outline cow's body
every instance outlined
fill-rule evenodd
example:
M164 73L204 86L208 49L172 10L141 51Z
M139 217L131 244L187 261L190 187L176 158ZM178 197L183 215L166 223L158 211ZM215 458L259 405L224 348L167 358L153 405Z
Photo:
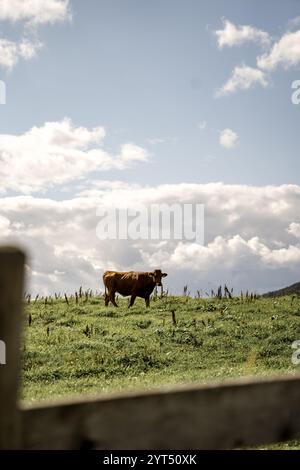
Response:
M129 307L133 305L136 297L140 297L145 299L146 305L148 308L150 304L150 296L155 286L161 286L161 278L167 276L167 273L162 273L160 269L153 272L124 272L106 271L103 276L103 281L105 288L105 305L107 306L110 300L116 307L115 294L118 293L124 296L131 296Z

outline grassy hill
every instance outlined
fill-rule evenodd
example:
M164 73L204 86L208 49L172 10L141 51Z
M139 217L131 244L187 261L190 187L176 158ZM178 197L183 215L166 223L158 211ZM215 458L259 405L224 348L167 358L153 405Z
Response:
M297 372L297 368L291 362L292 342L300 337L300 299L282 298L276 300L264 298L256 299L251 302L238 299L196 299L188 297L166 297L152 302L149 310L145 309L143 301L138 300L133 308L127 309L128 299L120 299L120 309L112 307L105 308L103 299L93 298L75 305L75 299L71 299L69 305L62 299L46 304L42 300L26 305L25 318L26 323L23 372L23 396L26 401L68 395L99 392L129 388L145 388L163 384L202 381L247 375ZM176 326L172 319L172 309L175 313Z
M54 300L50 303L43 300L27 304L25 310L25 323L22 398L28 402L70 395L99 393L132 389L144 389L161 385L211 381L250 375L293 374L299 371L300 366L293 365L291 361L293 341L300 339L300 299L292 297L247 299L198 299L187 297L164 297L152 302L150 309L145 309L143 301L139 299L131 310L127 308L128 299L119 299L120 308L104 307L103 298L79 299L76 305L75 298L69 299L69 305L62 299ZM174 310L175 318L171 317Z
M275 291L269 292L263 295L263 297L278 297L292 295L299 295L300 297L300 282L294 284L289 286Z

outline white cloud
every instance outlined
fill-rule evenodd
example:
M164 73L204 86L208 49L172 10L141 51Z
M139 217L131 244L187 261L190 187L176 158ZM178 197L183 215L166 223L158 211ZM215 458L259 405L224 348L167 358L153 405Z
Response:
M289 29L292 29L297 27L300 26L300 16L298 16L294 18L289 21L288 24Z
M148 154L146 150L132 143L123 144L118 155L114 156L104 150L102 146L106 131L101 127L90 129L74 126L70 119L66 118L59 122L48 122L40 127L34 127L22 135L10 135L0 134L0 184L3 189L10 189L20 192L29 192L43 190L50 186L63 184L73 180L79 179L95 171L104 171L110 169L123 169L135 162L139 162L148 160Z
M17 243L26 248L30 254L30 277L32 284L26 291L45 293L73 291L82 285L86 288L102 288L101 273L107 269L130 270L148 270L160 267L170 274L165 282L174 291L181 292L183 285L188 284L192 290L214 288L225 281L237 291L244 289L266 291L298 281L300 266L300 241L286 229L290 226L294 232L294 218L300 203L300 187L295 185L257 187L242 185L225 185L221 183L201 184L174 184L149 187L106 181L86 184L87 188L75 197L62 201L28 196L0 198L0 231L1 243ZM96 235L96 227L100 219L96 215L96 208L125 207L136 208L137 201L148 206L154 203L203 203L205 207L205 247L195 243L168 240L163 243L149 240L114 240L100 241Z
M290 234L297 238L300 238L300 223L294 223L294 222L290 224L287 230Z
M126 143L121 146L120 158L121 162L124 162L125 167L128 163L136 161L137 162L146 162L148 159L148 154L146 150L138 146L133 143Z
M66 21L71 19L71 14L69 0L0 0L0 21L9 21L13 23L20 23L23 27L21 38L17 41L13 41L7 38L0 38L0 66L10 70L22 59L29 60L35 57L43 45L37 38L37 28L42 25Z
M9 236L10 232L10 222L7 218L0 215L0 231L1 237L5 237Z
M236 26L225 18L223 21L223 28L215 32L218 39L219 49L228 46L239 45L249 41L258 42L265 46L268 46L268 51L256 58L257 68L249 67L244 65L235 67L229 80L217 91L216 96L223 96L233 93L238 90L246 90L258 84L264 87L268 87L268 78L265 72L270 72L281 66L286 69L300 64L300 43L299 16L289 22L289 28L293 29L298 26L297 31L287 31L277 42L273 42L269 34L254 27L250 26Z
M238 141L238 134L231 129L227 128L220 132L219 142L221 146L225 147L227 149L231 149L235 147L237 145Z
M251 88L258 84L264 87L268 86L268 81L266 75L263 71L245 65L241 65L234 68L232 75L226 83L217 91L216 96L218 97L231 94L239 90L246 90Z
M33 42L28 39L24 39L19 43L14 42L6 39L0 39L0 65L10 70L18 63L20 59L29 60L36 56L39 49L43 46L41 43L37 41Z
M18 46L19 48L19 56L25 60L29 60L33 58L37 55L37 53L42 47L42 43L36 40L32 41L26 38L23 38L21 42L20 42Z
M71 16L69 0L0 0L0 20L5 20L13 22L24 21L33 25L41 25L49 23L51 24L68 20Z
M18 45L14 42L10 41L6 39L0 39L0 65L1 65L9 69L10 69L17 63L18 59Z
M226 46L230 47L243 44L247 42L254 42L259 43L264 46L268 45L270 42L270 37L268 33L264 31L258 29L252 26L248 25L237 26L228 20L224 18L223 20L223 29L215 31L217 38L219 48L222 48Z
M279 41L274 44L270 52L261 56L257 58L257 66L265 70L273 70L280 65L287 69L288 68L300 64L300 30L294 32L289 32L283 35Z
M169 262L173 267L178 269L182 266L188 269L195 271L197 266L201 265L201 269L208 270L224 268L231 269L235 268L243 269L247 269L247 260L254 262L258 269L262 267L289 266L295 265L299 266L300 260L300 246L295 246L289 245L288 247L279 249L271 249L257 237L255 237L247 240L238 235L227 238L218 236L211 242L204 246L194 243L187 244L179 242L172 254ZM159 264L160 258L156 253L153 259L145 257L151 263Z

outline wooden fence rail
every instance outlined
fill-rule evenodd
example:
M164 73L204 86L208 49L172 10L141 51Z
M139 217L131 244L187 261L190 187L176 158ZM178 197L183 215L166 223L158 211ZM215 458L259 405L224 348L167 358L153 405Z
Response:
M20 327L22 323L22 303L24 256L20 251L8 248L0 250L0 339L6 342L7 350L7 365L0 365L0 449L209 449L222 449L266 444L300 437L300 376L264 379L238 380L234 382L201 386L181 387L150 392L59 402L37 406L19 406L17 396L19 371Z

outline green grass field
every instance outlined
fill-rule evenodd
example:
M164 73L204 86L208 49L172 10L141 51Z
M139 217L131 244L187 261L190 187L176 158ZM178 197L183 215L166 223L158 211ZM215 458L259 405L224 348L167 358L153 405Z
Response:
M163 385L192 383L254 375L291 374L299 372L300 366L292 365L292 342L300 338L300 299L289 297L270 299L259 298L250 302L238 299L196 299L188 297L164 297L151 302L151 306L148 310L139 298L133 308L127 309L128 299L119 299L120 308L104 307L103 298L96 298L80 299L78 305L73 298L68 306L62 298L46 305L44 301L26 304L24 345L22 398L27 402L83 394L93 394L132 389L147 389ZM172 319L171 310L175 310L176 326ZM294 448L298 443L285 444L286 448Z

